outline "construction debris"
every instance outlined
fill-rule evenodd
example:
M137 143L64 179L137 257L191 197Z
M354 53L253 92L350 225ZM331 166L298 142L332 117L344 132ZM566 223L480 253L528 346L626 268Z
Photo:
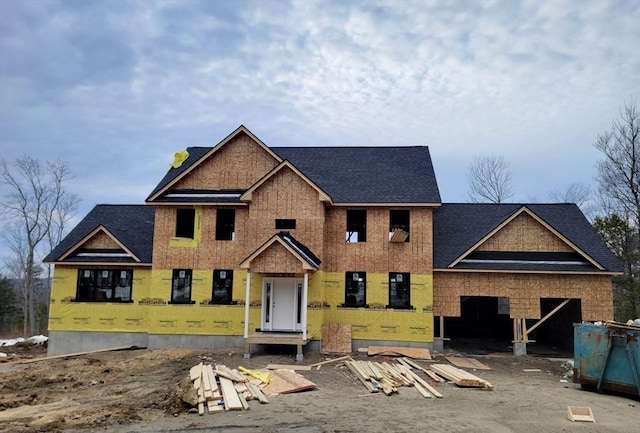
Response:
M575 422L591 422L595 423L596 422L592 411L590 407L569 406L567 407L568 413L568 419Z
M198 413L203 416L206 411L213 413L228 410L245 410L249 408L247 401L255 399L262 403L268 403L267 399L258 386L250 382L250 378L240 372L230 369L223 365L216 365L215 369L209 364L200 363L190 369L189 375L198 396Z

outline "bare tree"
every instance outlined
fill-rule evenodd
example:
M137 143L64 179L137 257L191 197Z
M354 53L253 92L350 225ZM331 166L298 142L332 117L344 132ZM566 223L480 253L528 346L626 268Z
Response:
M512 185L513 175L506 160L501 156L485 156L475 155L467 173L468 189L469 198L474 202L483 202L502 203L513 196L513 189Z
M77 208L78 198L66 190L65 184L72 176L66 164L62 161L48 162L43 166L38 159L28 156L23 156L10 165L6 160L0 160L0 184L4 185L0 203L3 218L9 220L8 229L4 236L13 255L7 262L8 269L19 280L23 297L23 310L24 314L23 331L25 338L35 331L35 313L34 288L36 280L41 274L42 268L37 262L37 250L54 230L60 230L59 225L63 225ZM61 215L67 216L60 220Z
M630 103L621 110L620 119L614 120L611 130L599 135L593 146L602 153L604 158L597 163L597 174L600 194L607 199L609 206L617 207L617 213L631 215L634 220L633 224L640 234L640 151L638 147L640 143L640 113L636 107L635 103Z

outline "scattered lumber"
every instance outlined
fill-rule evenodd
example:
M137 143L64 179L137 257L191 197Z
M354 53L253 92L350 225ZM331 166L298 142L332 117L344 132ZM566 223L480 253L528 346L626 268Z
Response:
M492 389L493 385L486 381L470 373L448 364L432 364L429 368L439 375L453 382L458 386L463 387L475 387Z
M435 382L439 383L443 380L436 374L432 372L432 371L421 366L410 359L405 357L406 358L402 358L398 359L399 362L408 366L411 368L422 371L424 373L428 376Z
M431 358L430 351L425 348L399 347L382 346L369 346L367 352L369 356L377 355L396 356L400 356L407 357L415 359L421 359L430 360Z
M421 396L425 398L431 398L435 397L442 398L442 395L434 388L412 371L410 367L401 363L361 361L350 360L343 362L348 368L365 387L371 393L376 393L381 391L386 395L391 395L398 392L399 387L414 387Z
M189 376L196 391L198 413L203 416L206 412L213 413L228 410L249 410L249 400L257 400L263 404L269 402L257 385L250 382L248 377L236 370L232 370L223 365L216 365L215 369L209 364L200 363L190 368Z
M456 357L450 356L445 356L446 360L455 366L459 368L467 368L485 370L491 370L491 367L473 358Z

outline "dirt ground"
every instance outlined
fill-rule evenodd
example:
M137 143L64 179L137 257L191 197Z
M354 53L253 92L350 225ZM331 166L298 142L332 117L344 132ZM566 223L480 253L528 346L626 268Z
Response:
M466 347L448 348L444 354L433 354L436 362L445 362L443 355L457 355L473 357L489 365L493 370L469 370L474 374L492 383L493 390L460 388L451 383L441 384L430 382L444 397L440 399L425 399L413 388L403 387L391 396L368 393L342 363L326 364L319 369L298 372L318 385L316 389L292 394L269 396L269 405L251 401L249 410L200 415L183 401L190 368L200 362L258 369L271 363L295 364L293 350L289 347L272 347L246 360L239 349L193 350L184 349L115 351L32 362L23 362L46 356L44 347L16 347L0 349L9 355L0 362L0 433L50 432L81 433L98 431L121 433L146 432L296 433L361 432L375 433L432 431L437 432L610 432L640 433L640 401L621 395L602 394L581 389L579 385L563 379L567 371L560 359L549 360L546 355L514 357L509 353L470 349ZM567 406L586 406L592 409L596 423L572 422L567 419ZM311 364L339 356L308 353L301 364ZM353 353L354 359L380 361L393 359L386 357L370 357L362 353ZM415 361L426 367L430 362ZM523 369L540 369L527 373Z

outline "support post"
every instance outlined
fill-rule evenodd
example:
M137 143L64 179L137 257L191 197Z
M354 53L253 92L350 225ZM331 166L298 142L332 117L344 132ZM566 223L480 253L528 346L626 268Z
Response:
M514 356L527 356L526 325L526 319L520 318L514 318L514 331L513 350Z
M302 296L301 307L302 307L301 316L302 337L305 342L307 339L307 315L308 293L308 273L305 273L304 275ZM300 344L298 347L298 352L296 355L296 361L303 361L302 347Z
M249 307L250 301L251 273L247 271L246 279L245 298L244 331L245 347L245 351L244 358L246 359L250 358L251 346L249 342L248 344L249 330L250 306Z

